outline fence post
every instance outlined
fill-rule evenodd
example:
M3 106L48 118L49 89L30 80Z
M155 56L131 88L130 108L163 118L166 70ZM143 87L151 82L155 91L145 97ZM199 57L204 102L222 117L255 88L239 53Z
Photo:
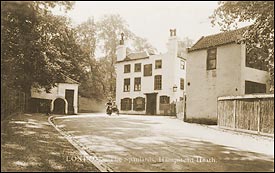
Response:
M258 105L258 109L257 113L258 121L258 130L257 128L259 134L260 132L260 122L261 114L260 116L261 112L261 101L259 98Z
M220 103L218 97L217 98L217 109L216 107L217 113L217 126L220 127L220 116L219 113L220 115L219 110Z
M233 103L233 120L234 124L233 122L233 127L235 130L236 126L236 100L237 102L236 98Z

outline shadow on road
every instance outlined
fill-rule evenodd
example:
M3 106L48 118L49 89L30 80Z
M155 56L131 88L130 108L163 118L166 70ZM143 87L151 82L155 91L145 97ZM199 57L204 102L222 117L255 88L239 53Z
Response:
M78 156L79 154L77 150L73 147L71 145L67 140L60 136L58 132L49 124L47 120L48 116L41 114L21 114L13 117L9 120L5 120L1 125L1 171L32 171L94 171L98 171L94 166L89 163L83 162L74 162L68 161L68 156Z
M173 135L166 133L166 129L161 129L162 124L158 122L144 119L131 118L125 117L115 117L89 116L85 118L56 119L55 122L60 128L73 136L76 141L84 147L91 153L95 153L97 156L106 161L107 164L116 171L204 171L274 171L274 158L266 155L252 152L239 150L231 147L215 144L214 143L188 137Z

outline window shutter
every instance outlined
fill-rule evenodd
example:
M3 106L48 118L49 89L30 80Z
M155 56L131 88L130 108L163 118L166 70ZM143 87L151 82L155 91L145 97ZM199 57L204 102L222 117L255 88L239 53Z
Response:
M125 100L121 99L121 103L120 104L121 108L119 109L124 110L123 105L123 101Z
M133 99L133 110L136 110L136 99L137 98Z
M143 103L142 106L142 110L145 110L145 98L142 98Z

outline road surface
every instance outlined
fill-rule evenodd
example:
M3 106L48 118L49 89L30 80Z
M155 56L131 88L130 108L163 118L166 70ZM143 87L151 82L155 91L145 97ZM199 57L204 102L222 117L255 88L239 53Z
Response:
M109 116L102 114L82 114L82 115L58 117L54 119L54 123L61 129L71 135L75 141L85 149L92 156L97 156L97 160L106 165L114 171L126 172L131 171L215 171L274 171L274 139L266 139L258 137L229 133L199 125L185 123L172 117L158 116L141 116L133 115ZM68 160L74 161L78 156L68 154Z

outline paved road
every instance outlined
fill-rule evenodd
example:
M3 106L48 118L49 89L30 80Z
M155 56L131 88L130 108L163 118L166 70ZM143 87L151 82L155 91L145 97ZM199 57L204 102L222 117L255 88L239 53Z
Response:
M125 115L109 117L104 115L96 114L84 114L82 115L61 117L54 120L58 127L67 132L92 155L96 155L102 162L115 171L274 171L274 155L267 153L273 153L274 149L274 141L267 141L246 136L242 136L220 131L197 125L185 123L172 117L142 116ZM252 152L258 150L263 154Z

